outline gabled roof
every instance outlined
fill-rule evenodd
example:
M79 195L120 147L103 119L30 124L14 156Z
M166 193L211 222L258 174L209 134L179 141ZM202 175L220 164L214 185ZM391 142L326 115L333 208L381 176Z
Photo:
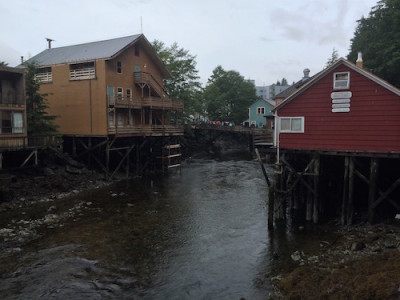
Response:
M308 89L317 82L338 66L342 64L346 66L371 80L392 92L400 97L400 90L382 79L371 73L365 70L358 67L354 64L343 58L339 58L335 63L318 73L312 77L304 84L299 88L291 93L286 99L271 111L276 111L289 103L296 97Z
M135 35L106 40L74 45L47 49L38 54L27 61L28 63L33 61L39 64L39 66L49 66L58 64L73 63L79 63L97 60L109 60L115 58L126 49L131 46L140 41L143 42L142 44L148 51L150 55L163 72L164 78L170 78L171 75L159 57L143 34Z
M256 100L249 106L253 106L255 104L259 102L265 102L265 103L270 105L274 107L275 106L275 102L273 100L263 99L261 98Z
M274 99L281 98L286 98L296 91L298 89L313 77L308 77L310 78L303 78L297 82L293 84L286 89L274 96Z

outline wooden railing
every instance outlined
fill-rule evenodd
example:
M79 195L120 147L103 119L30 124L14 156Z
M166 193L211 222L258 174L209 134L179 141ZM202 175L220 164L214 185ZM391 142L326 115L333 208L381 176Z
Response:
M35 80L42 83L52 82L52 72L46 72L44 73L37 73L35 76Z
M70 70L70 80L79 80L90 79L94 79L95 77L95 68L81 68L83 69L78 69Z
M166 135L173 134L183 134L185 128L181 125L126 125L124 126L109 126L108 131L109 134L123 134L146 135L161 135L168 134Z
M152 74L144 72L134 72L134 80L135 84L146 84L150 86L161 98L168 97L167 93L166 92L162 86L152 75Z
M108 95L108 102L109 106L116 106L122 108L134 108L149 107L157 109L172 110L170 109L177 110L183 110L183 100L173 100L168 97L161 98L157 97L150 97L143 99L136 98L130 97L115 97Z

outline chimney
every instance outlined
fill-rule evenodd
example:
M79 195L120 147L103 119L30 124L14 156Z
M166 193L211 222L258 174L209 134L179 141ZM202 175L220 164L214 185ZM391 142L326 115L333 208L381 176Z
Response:
M363 69L363 65L362 52L358 52L358 57L356 61L356 66L360 68L361 69Z
M310 70L307 68L303 70L304 76L302 79L302 81L305 81L309 79L309 76Z
M21 64L25 63L24 62L24 56L21 56Z
M46 39L48 43L48 49L51 49L51 42L54 41L54 40L50 38L46 38Z

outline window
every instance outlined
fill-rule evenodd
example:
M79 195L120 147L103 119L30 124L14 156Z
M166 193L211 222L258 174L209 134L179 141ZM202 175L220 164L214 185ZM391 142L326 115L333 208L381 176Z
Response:
M296 132L303 133L304 131L304 117L281 117L280 120L280 132Z
M117 89L117 98L120 99L123 97L123 88L119 87Z
M39 68L37 73L35 76L35 80L36 80L41 83L45 83L52 82L52 71L51 67L46 67L44 68Z
M134 47L134 50L135 56L139 56L140 54L139 50L139 46L137 43Z
M265 113L265 108L263 107L257 107L257 114L260 115L264 115Z
M334 73L334 89L347 89L349 88L350 74L349 72L336 72L338 73Z
M13 123L12 132L15 133L23 133L24 130L23 125L23 113L21 112L13 112Z
M124 119L122 114L118 114L118 117L117 122L118 126L123 126L124 124Z
M91 79L95 79L95 67L94 62L89 62L87 63L71 64L70 67L70 80L80 80Z
M117 73L122 73L122 63L119 61L117 61Z
M132 98L131 89L129 88L126 89L126 94L127 100L130 100L131 102Z
M114 114L113 113L109 113L109 126L114 126L115 125L114 122Z

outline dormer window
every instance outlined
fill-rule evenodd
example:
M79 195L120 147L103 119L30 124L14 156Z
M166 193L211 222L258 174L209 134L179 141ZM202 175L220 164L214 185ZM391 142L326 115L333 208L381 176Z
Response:
M334 89L348 89L349 87L350 76L350 72L336 72L338 73L334 73Z

